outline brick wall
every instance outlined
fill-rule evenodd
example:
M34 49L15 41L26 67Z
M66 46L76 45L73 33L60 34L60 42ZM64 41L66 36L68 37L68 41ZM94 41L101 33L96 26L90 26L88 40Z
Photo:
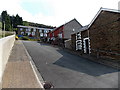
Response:
M89 36L90 34L90 38L91 42L90 40L91 49L93 50L92 53L92 54L97 55L97 52L94 50L100 50L100 51L99 55L103 57L105 57L113 59L120 59L120 56L118 55L114 55L116 54L120 54L120 21L116 21L118 20L119 17L120 19L120 14L112 12L102 11L95 21L89 29L90 33ZM111 54L112 53L114 54Z

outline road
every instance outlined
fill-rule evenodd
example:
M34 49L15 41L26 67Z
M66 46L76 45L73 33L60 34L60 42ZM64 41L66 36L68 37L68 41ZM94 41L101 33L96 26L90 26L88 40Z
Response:
M71 54L65 51L47 44L38 43L34 41L23 41L24 44L28 52L32 58L37 68L45 81L51 82L54 86L56 88L118 88L118 71L115 69L99 64L88 60L79 56Z

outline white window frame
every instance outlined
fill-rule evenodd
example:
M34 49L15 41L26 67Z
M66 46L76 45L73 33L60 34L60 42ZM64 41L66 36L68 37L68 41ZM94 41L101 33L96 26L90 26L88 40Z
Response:
M83 43L84 47L83 45L84 49L84 53L87 53L86 48L85 40L88 40L89 41L88 45L89 43L89 55L91 53L90 42L90 38L88 36L87 38L83 38Z
M35 36L35 32L33 30L32 35Z
M33 31L36 32L36 30L37 29L33 28Z
M24 30L22 29L24 28L20 28L20 31Z
M76 34L76 50L82 50L82 43L81 36L81 32L77 33ZM79 34L79 39L78 37ZM79 41L79 46L78 44Z
M28 28L29 33L31 30L31 28Z
M24 35L24 32L21 32L21 35Z
M28 37L31 33L32 32L28 32Z

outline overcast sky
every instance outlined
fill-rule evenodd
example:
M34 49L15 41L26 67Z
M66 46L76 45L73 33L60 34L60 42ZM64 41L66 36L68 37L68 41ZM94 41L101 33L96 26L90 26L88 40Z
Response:
M0 14L3 10L7 10L8 14L13 15L19 14L23 19L25 21L35 22L37 23L49 25L55 26L59 26L73 19L74 18L76 18L83 26L89 24L93 18L100 8L100 7L114 9L118 9L118 4L119 0L1 0L0 5Z

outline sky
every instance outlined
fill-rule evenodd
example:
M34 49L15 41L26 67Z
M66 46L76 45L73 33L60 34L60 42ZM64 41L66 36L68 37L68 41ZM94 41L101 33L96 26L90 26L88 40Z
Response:
M47 25L56 26L58 27L59 26L66 23L71 20L75 18L79 21L78 22L84 26L84 25L88 25L92 20L97 13L101 7L106 8L114 9L118 9L118 4L119 0L1 0L0 5L0 12L1 14L3 10L7 10L8 14L12 15L16 15L17 14L22 17L24 21L26 21L38 23Z

